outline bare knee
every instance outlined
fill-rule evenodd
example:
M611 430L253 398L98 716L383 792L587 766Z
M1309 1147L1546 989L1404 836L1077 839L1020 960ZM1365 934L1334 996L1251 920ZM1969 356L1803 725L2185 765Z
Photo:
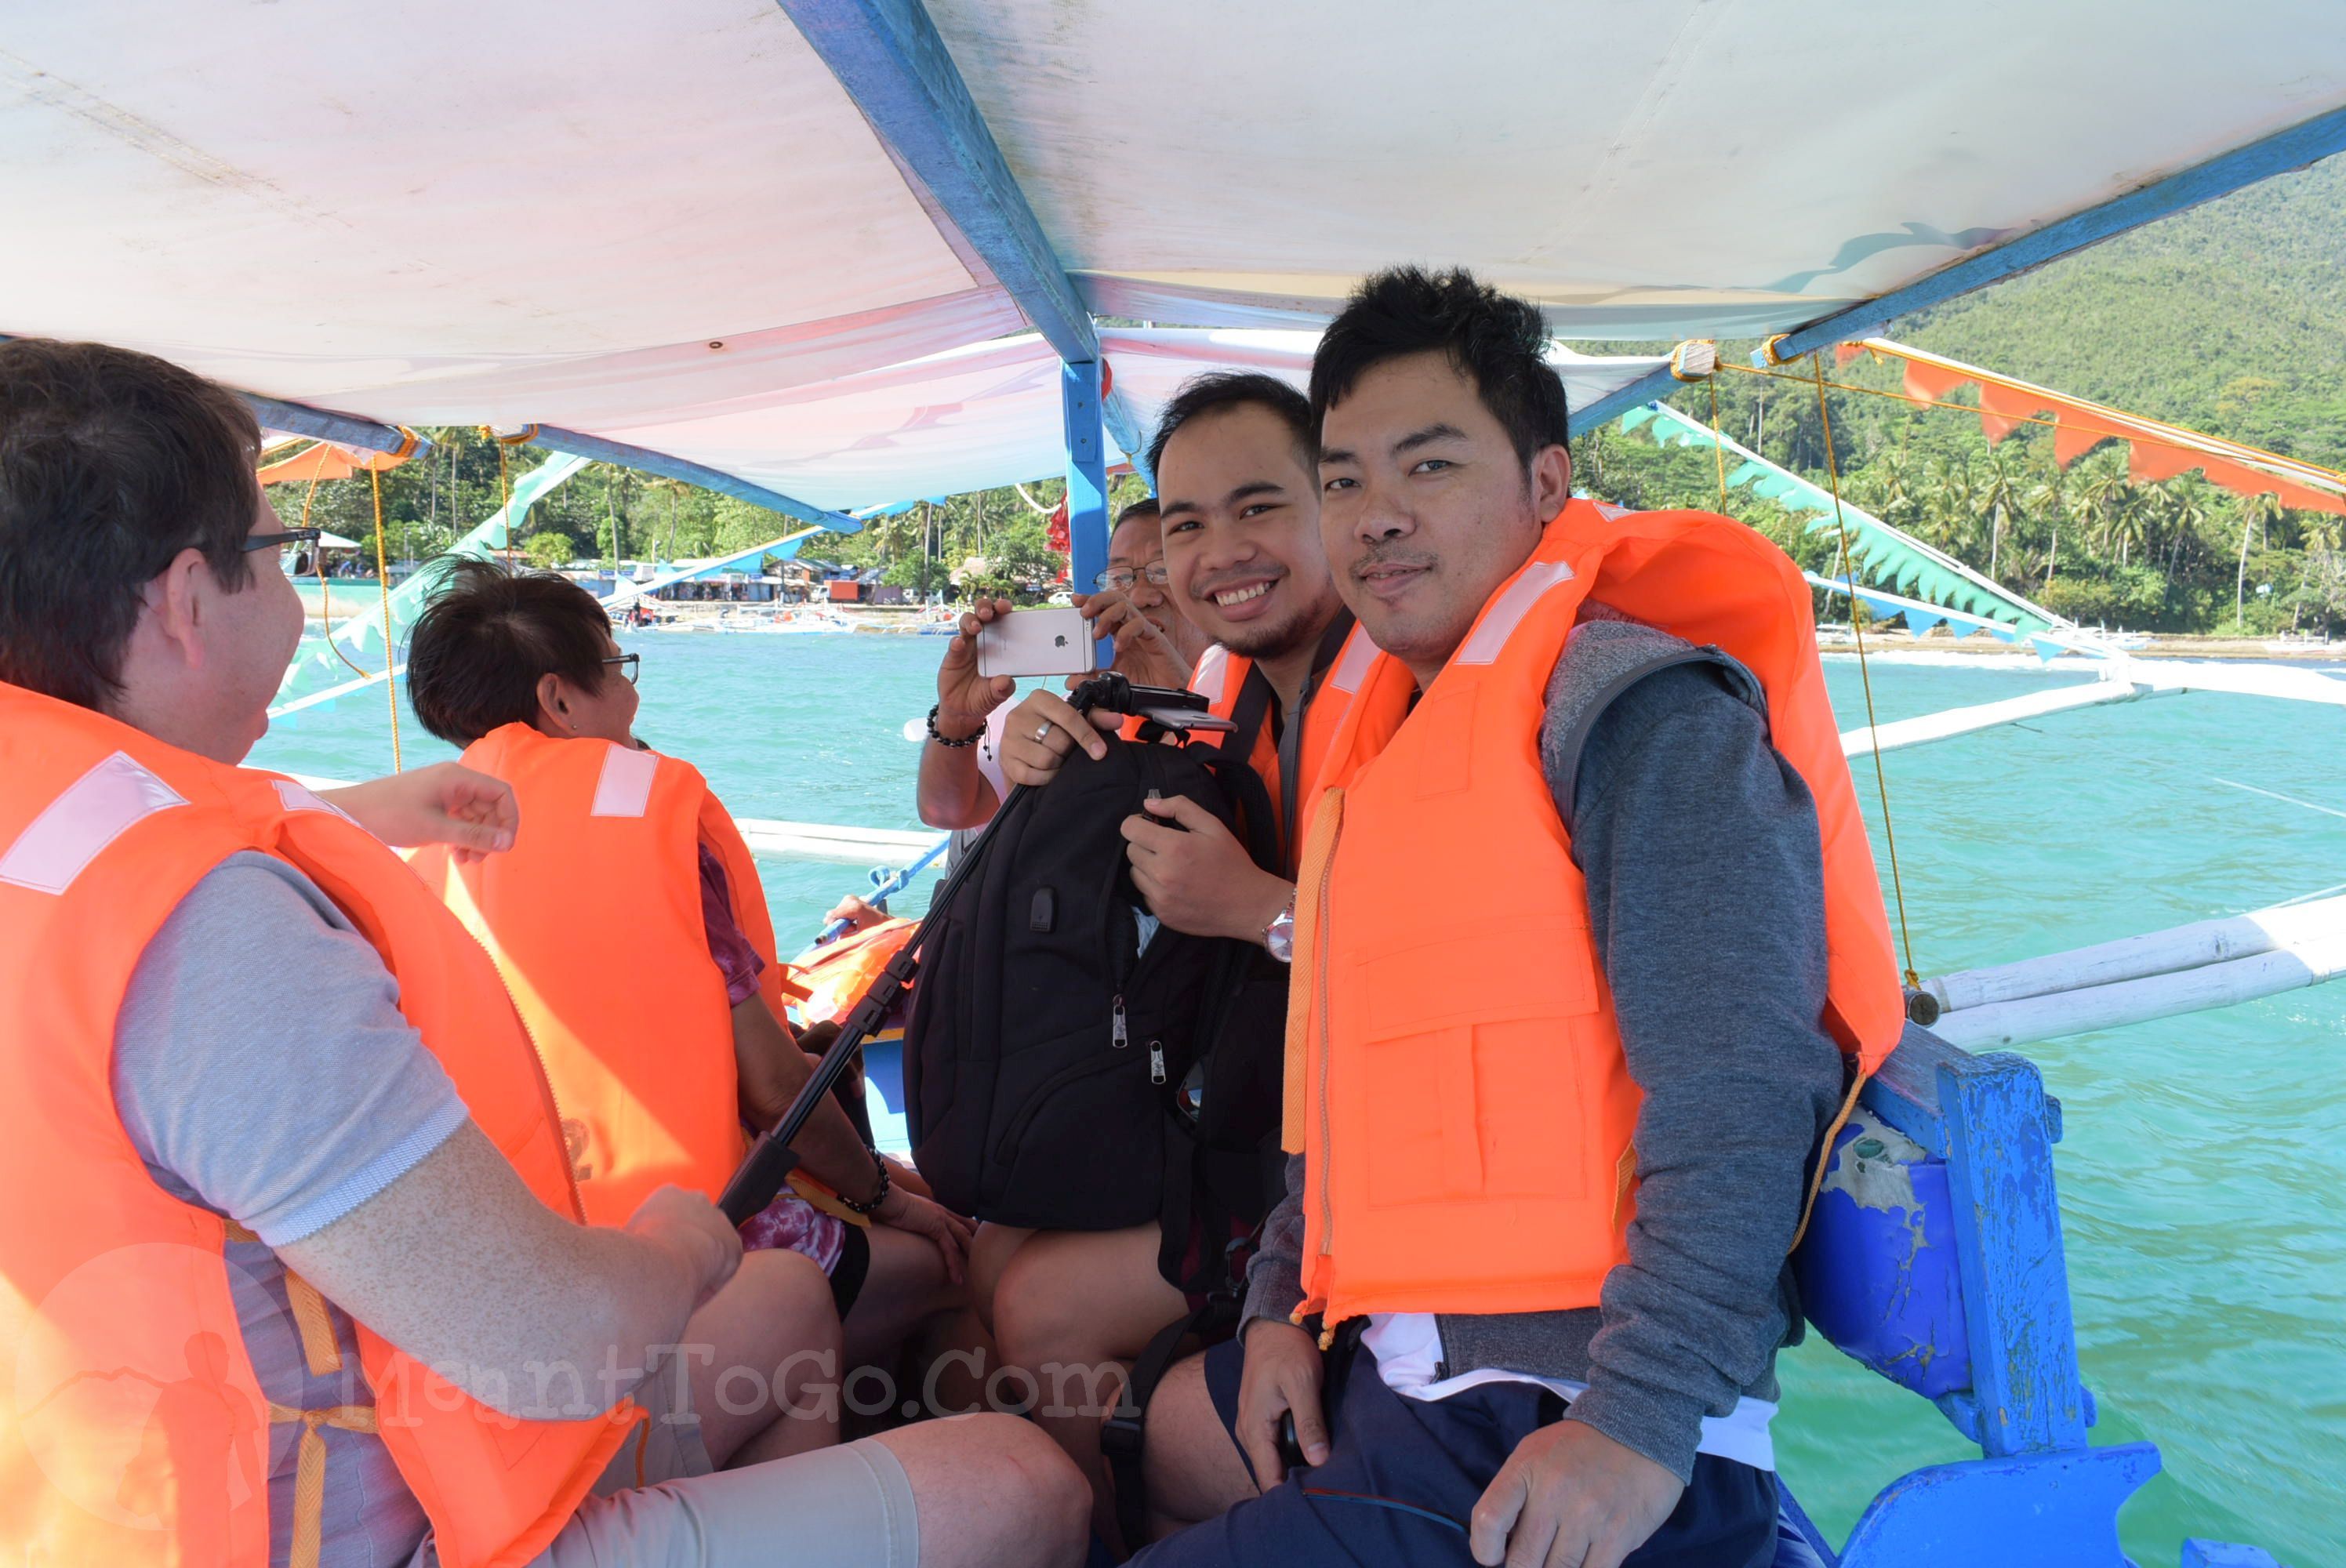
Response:
M1008 1262L995 1288L994 1303L994 1330L1004 1362L1030 1369L1056 1357L1080 1356L1096 1348L1084 1341L1097 1338L1096 1295L1085 1289L1080 1270L1067 1268L1057 1249L1029 1244Z
M1072 1461L1054 1441L1031 1422L1005 1415L983 1414L964 1419L987 1424L983 1441L997 1447L1025 1511L1030 1512L1038 1538L1062 1543L1079 1553L1088 1542L1092 1502L1091 1487Z

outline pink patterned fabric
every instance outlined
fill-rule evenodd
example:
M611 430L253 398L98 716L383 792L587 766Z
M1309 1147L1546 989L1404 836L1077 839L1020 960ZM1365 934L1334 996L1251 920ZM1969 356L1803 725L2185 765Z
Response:
M846 1222L814 1207L794 1193L786 1193L740 1227L746 1250L790 1249L809 1257L829 1274L834 1270L843 1252Z

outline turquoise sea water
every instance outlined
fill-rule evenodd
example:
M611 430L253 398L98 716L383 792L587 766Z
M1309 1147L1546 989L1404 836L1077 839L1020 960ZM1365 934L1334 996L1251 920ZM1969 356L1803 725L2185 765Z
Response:
M2030 1047L2067 1114L2058 1170L2084 1375L2100 1403L2096 1443L2155 1440L2167 1469L2121 1515L2123 1544L2139 1563L2173 1564L2186 1533L2256 1543L2299 1568L2346 1564L2346 983L2242 1006ZM1998 962L2261 906L2346 883L2346 713L2257 698L2188 696L2085 710L1890 755L1885 762L1916 962L1925 973ZM700 767L737 815L911 829L917 751L899 732L932 702L938 639L887 636L776 636L643 632L620 640L643 655L641 734ZM1786 1356L1779 1460L1795 1492L1837 1540L1880 1486L1914 1466L1977 1455L1934 1410L1813 1340ZM264 740L255 762L351 779L390 769L386 706L379 691L306 714ZM2004 667L1875 667L1874 701L1883 719L2017 695L2086 677ZM864 881L852 867L768 861L762 869L785 949L812 933L828 904ZM1828 672L1845 727L1865 721L1856 666L1834 660ZM407 761L451 756L403 716ZM1882 859L1881 820L1869 763L1858 779Z

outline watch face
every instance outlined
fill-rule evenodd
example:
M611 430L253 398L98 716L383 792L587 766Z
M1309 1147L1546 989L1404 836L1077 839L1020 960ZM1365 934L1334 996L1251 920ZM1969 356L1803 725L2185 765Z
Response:
M1277 917L1266 930L1264 936L1264 947L1274 959L1282 962L1292 962L1294 922L1291 911L1286 911Z

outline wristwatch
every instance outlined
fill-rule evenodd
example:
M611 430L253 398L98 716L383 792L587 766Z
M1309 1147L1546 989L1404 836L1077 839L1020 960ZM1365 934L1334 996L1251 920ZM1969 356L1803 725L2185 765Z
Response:
M1261 944L1272 958L1280 962L1291 964L1293 957L1295 895L1291 893L1285 906L1264 928L1260 935Z

